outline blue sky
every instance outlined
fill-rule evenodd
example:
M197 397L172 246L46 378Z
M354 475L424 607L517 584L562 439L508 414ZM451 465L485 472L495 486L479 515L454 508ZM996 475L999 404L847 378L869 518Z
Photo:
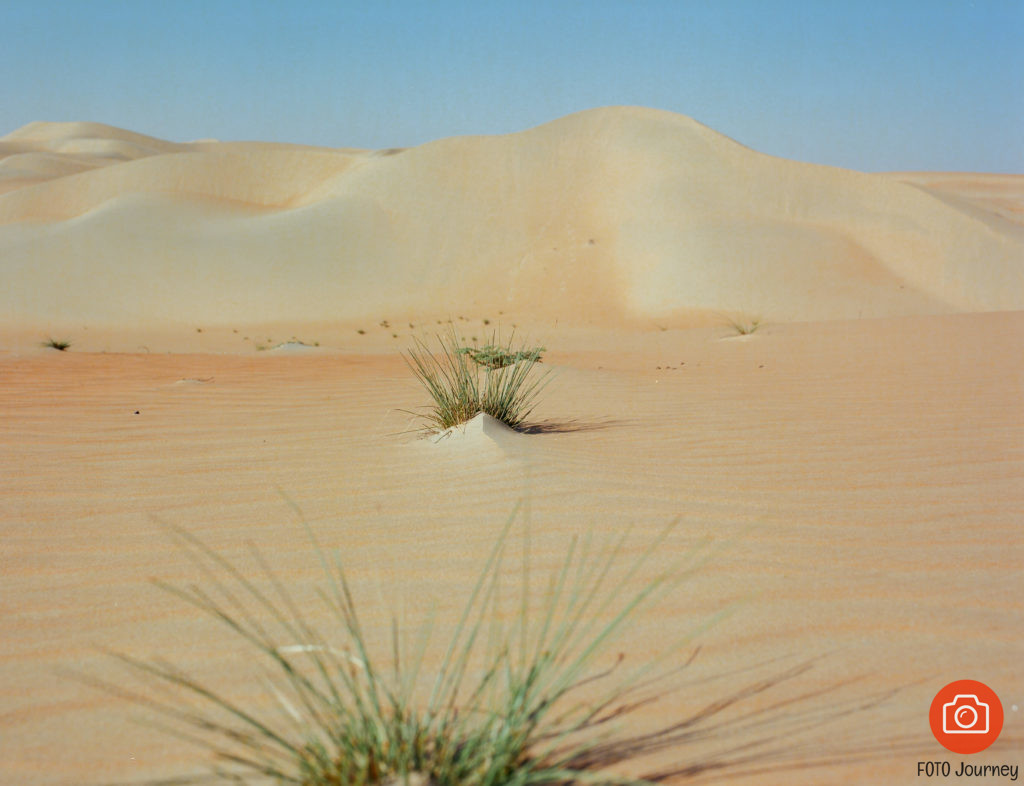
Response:
M178 141L208 137L361 147L406 147L445 136L515 132L579 110L611 104L644 105L684 113L759 151L799 160L867 170L912 169L1024 172L1024 2L1020 0L631 0L476 2L225 0L0 0L0 136L33 120L93 120Z

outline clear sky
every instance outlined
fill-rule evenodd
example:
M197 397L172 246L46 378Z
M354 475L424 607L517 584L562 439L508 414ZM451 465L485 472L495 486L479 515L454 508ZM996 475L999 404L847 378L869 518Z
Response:
M515 132L588 107L618 104L650 106L686 114L755 149L793 159L873 171L897 169L964 170L1024 173L1024 0L520 0L513 2L430 0L0 0L0 136L33 120L94 120L177 141L211 137L373 148L411 146L444 136Z

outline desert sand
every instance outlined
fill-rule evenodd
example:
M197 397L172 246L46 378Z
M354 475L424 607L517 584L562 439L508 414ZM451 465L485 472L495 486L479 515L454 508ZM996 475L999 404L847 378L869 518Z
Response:
M94 123L36 123L0 138L0 607L0 782L35 786L167 778L203 770L204 754L136 721L147 713L68 676L70 669L117 681L121 672L105 650L166 658L260 703L263 694L238 646L202 615L147 583L152 576L182 583L201 579L160 523L186 528L243 563L255 543L299 597L311 596L320 572L293 504L323 544L342 553L372 630L384 635L391 611L413 630L436 601L441 640L500 528L519 505L508 547L520 548L526 525L538 572L555 567L573 534L629 535L631 554L678 519L654 566L666 570L697 544L711 543L709 558L616 646L633 663L698 629L677 660L696 656L655 703L641 708L626 722L639 733L692 715L750 685L767 686L717 716L708 733L620 769L689 768L693 782L807 784L913 783L919 760L960 761L931 738L926 712L937 689L958 678L983 680L1001 696L1007 719L1000 739L971 763L1019 763L1024 746L1024 582L1021 513L1024 509L1024 176L956 173L861 173L782 160L750 150L685 117L633 107L590 111L508 136L446 139L404 151L371 151L216 141L173 143ZM512 331L544 347L553 376L524 434L483 426L435 443L421 438L408 412L428 403L400 357L413 339L448 328L470 340ZM751 335L739 336L728 320L760 322ZM66 353L39 346L48 337L72 342Z

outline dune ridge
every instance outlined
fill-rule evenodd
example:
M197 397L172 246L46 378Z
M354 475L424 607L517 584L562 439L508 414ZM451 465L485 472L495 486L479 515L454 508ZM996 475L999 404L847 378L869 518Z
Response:
M95 123L33 123L0 139L0 308L17 324L81 323L134 324L336 320L392 313L445 314L461 308L503 310L562 323L639 325L684 323L700 314L742 312L781 322L1024 309L1024 224L1018 220L1020 181L1003 175L997 197L956 197L990 181L971 176L939 179L863 173L779 159L751 150L686 116L644 108L614 107L581 112L517 134L443 139L403 151L369 151L236 142L173 143Z

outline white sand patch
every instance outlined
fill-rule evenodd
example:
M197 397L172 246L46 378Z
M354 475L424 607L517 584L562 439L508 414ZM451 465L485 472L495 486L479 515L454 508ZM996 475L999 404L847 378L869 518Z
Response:
M526 436L515 431L504 423L485 413L480 413L467 422L450 428L429 438L432 443L448 447L474 449L497 447L507 451L520 449Z
M320 352L320 347L300 341L287 341L270 348L269 352L284 354L306 354Z

